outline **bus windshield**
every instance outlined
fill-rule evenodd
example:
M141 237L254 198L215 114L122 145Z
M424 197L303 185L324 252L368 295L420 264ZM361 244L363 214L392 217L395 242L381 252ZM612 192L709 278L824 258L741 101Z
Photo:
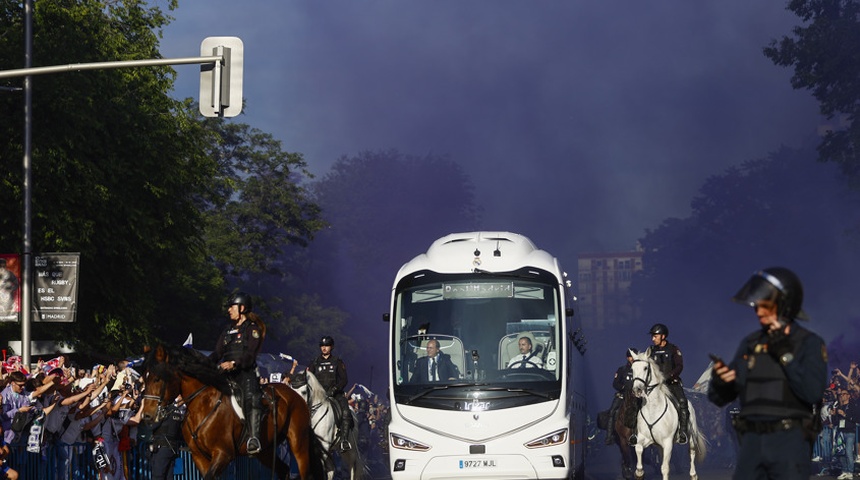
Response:
M559 285L551 274L531 268L527 271L502 274L479 273L450 275L423 272L404 278L397 287L394 299L393 371L396 392L407 398L420 397L424 391L481 386L501 387L512 391L518 389L557 398L562 373L559 342L561 338L559 317L560 303Z

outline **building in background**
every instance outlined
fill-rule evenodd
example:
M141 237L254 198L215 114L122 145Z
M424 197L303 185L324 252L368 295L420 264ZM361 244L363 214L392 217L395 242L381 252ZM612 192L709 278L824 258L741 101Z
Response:
M594 330L601 330L611 326L630 325L637 317L637 312L629 293L634 273L643 269L642 258L644 253L638 244L634 252L584 253L578 256L578 283L576 293L578 300L577 314L585 327Z

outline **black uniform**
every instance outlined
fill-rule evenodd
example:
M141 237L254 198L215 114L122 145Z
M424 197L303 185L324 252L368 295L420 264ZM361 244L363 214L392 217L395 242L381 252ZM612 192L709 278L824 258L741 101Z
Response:
M666 385L678 402L679 424L679 431L686 434L689 420L689 411L687 399L685 394L680 376L683 370L683 358L680 349L675 345L667 341L664 346L650 346L650 357L659 365L664 377Z
M734 479L755 478L808 479L811 473L812 442L816 439L818 414L815 409L822 399L827 383L827 356L824 341L817 335L793 322L789 334L772 337L760 330L749 335L743 340L728 367L736 372L736 380L728 384L717 376L713 376L709 384L708 398L718 406L726 405L736 398L740 398L740 410L735 425L740 437L740 450ZM776 341L782 342L782 346L774 347Z
M186 407L183 405L175 409L163 420L154 427L152 434L152 443L150 447L150 456L151 476L152 480L164 480L173 479L173 472L175 460L179 455L179 450L181 439L181 425L185 412Z
M607 429L606 444L613 444L615 437L615 425L618 410L623 402L626 394L632 389L633 376L631 363L628 361L616 371L613 381L613 387L616 391L609 411L609 419Z
M338 357L331 353L326 359L321 354L310 365L309 370L316 376L330 398L337 402L341 410L341 421L340 423L342 440L346 440L346 434L352 425L351 416L351 412L345 395L344 390L348 382L347 372L344 362Z
M231 322L222 332L219 337L214 350L210 357L219 363L227 361L235 361L235 369L224 372L238 385L242 393L243 407L251 427L251 436L256 436L262 409L261 400L262 395L256 368L256 358L262 346L263 335L260 326L247 316L245 321L240 325Z

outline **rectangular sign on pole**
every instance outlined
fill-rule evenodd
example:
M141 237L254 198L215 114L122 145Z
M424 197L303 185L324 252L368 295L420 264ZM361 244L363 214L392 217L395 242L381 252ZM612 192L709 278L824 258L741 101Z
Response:
M20 255L16 254L0 254L0 321L7 322L17 322L19 318L21 299L21 291L20 287L21 271Z
M76 318L78 283L78 276L80 253L45 253L34 255L34 277L33 322L74 322Z

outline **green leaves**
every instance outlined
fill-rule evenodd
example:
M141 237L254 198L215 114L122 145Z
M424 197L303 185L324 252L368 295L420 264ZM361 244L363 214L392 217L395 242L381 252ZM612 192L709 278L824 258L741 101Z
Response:
M833 121L830 131L824 136L818 148L819 160L835 162L841 166L843 173L852 178L854 182L860 182L860 124L856 121L860 112L860 3L856 0L792 0L787 7L804 21L805 25L793 28L793 36L772 41L763 53L777 65L795 68L791 81L793 88L810 90L819 103L821 113Z
M249 273L278 271L277 254L290 245L305 245L320 226L319 210L299 184L307 174L301 154L283 152L279 141L247 125L200 117L193 102L170 98L175 73L168 66L75 72L34 77L33 106L33 251L80 251L82 256L77 325L36 324L33 339L62 339L82 350L116 357L138 351L142 344L156 339L179 343L191 330L210 331L212 318L220 316L227 280L246 278ZM140 1L61 0L35 3L34 50L35 66L155 58L160 58L158 37L169 19L161 9ZM0 159L6 168L0 170L0 252L21 251L22 211L23 104L20 93L0 93ZM0 0L0 60L7 69L23 67L20 3ZM0 330L8 338L17 338L18 325L1 325Z

